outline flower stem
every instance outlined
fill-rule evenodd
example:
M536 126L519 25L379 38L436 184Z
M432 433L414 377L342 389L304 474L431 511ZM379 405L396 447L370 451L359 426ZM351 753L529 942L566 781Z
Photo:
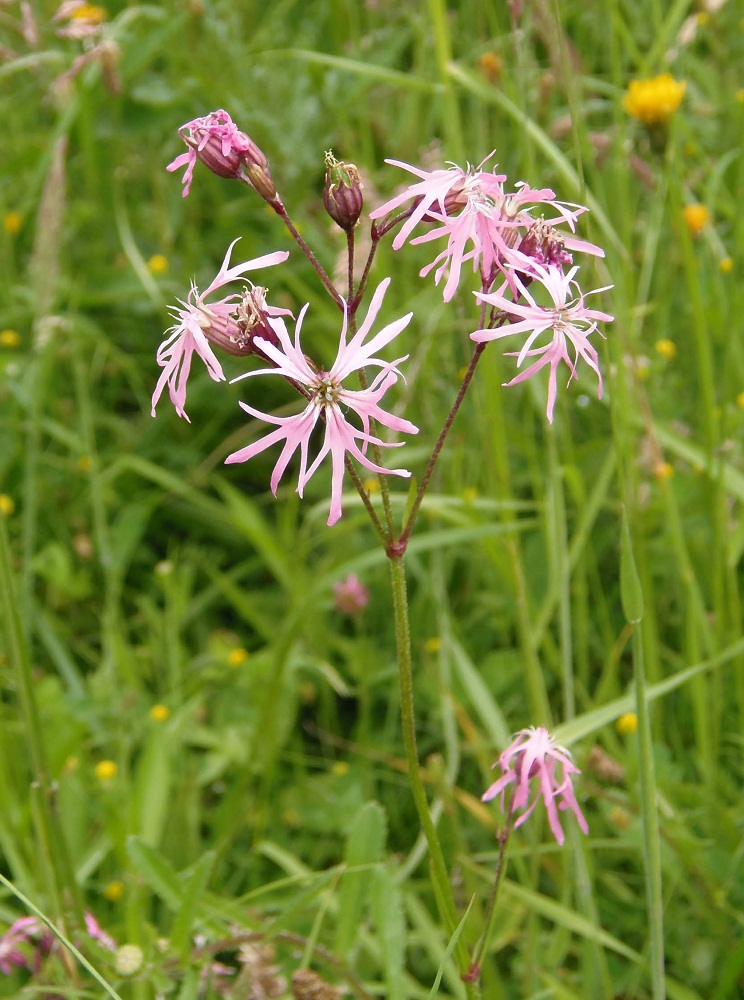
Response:
M436 899L445 928L451 938L457 927L457 918L450 881L442 849L431 814L420 772L415 727L410 629L404 560L403 553L391 556L390 561L396 640L400 685L401 719L410 786L421 825L429 850L431 875ZM468 955L464 944L459 938L455 950L460 973L465 973L468 967Z
M478 344L475 349L461 386L437 440L420 483L404 529L394 547L395 552L403 553L406 548L425 493L437 462L439 455L468 389L477 365L485 349L486 344Z
M509 801L506 807L506 824L499 836L500 851L494 881L488 900L483 934L478 943L472 957L471 967L479 975L483 957L492 936L497 899L505 871L508 854L508 846L511 833L513 829L514 812Z
M277 195L277 200L269 203L274 210L282 219L287 228L309 261L324 286L338 306L343 310L343 300L330 278L292 222L282 202Z

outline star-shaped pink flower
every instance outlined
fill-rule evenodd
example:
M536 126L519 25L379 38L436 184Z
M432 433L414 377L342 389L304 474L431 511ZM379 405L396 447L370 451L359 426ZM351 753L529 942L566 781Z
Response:
M547 365L550 369L547 408L548 421L552 423L556 396L557 368L564 361L569 370L569 382L577 377L576 365L580 356L598 376L598 399L602 394L602 382L597 353L588 338L597 328L598 321L611 322L614 316L586 307L585 297L574 278L579 268L575 266L565 273L558 267L541 265L533 259L523 258L523 277L515 271L510 282L516 293L517 302L506 297L507 283L495 293L475 293L476 297L506 314L508 321L497 328L477 330L470 335L472 340L483 343L522 333L529 334L519 352L510 352L509 356L516 356L518 368L529 357L537 357L536 361L505 385L510 386L526 380ZM552 300L552 306L539 306L527 286L527 276L533 282L537 281L546 289ZM541 346L533 346L543 333L549 334L550 340ZM610 285L587 294L609 290ZM574 358L569 352L569 344L574 348Z
M411 473L403 469L384 469L372 462L366 455L367 446L372 443L385 447L398 446L382 440L370 433L371 420L395 431L418 433L415 425L382 409L378 403L400 374L396 366L408 356L387 363L374 354L393 340L410 322L412 312L386 326L368 342L364 343L379 311L390 280L386 278L378 287L373 297L365 321L347 344L348 314L345 306L339 348L335 361L328 371L316 369L305 356L300 345L300 332L308 305L300 311L293 343L282 318L268 319L280 342L277 346L257 336L255 344L276 367L249 372L240 378L266 374L281 375L306 388L308 404L300 414L288 417L277 417L241 403L242 408L254 417L277 427L256 442L227 456L226 464L246 461L282 440L284 444L270 480L271 490L275 495L280 480L291 458L299 448L300 468L297 492L302 496L304 487L327 455L331 456L332 472L331 506L327 525L333 525L342 514L342 483L347 453L370 471L408 477ZM341 384L349 375L367 365L381 369L367 389L352 390ZM308 466L308 454L311 434L321 415L325 424L324 440L315 459ZM346 411L355 413L362 427L356 426L347 420Z

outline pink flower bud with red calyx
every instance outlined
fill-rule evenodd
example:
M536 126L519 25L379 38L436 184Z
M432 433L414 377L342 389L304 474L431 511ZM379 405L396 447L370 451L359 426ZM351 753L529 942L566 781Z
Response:
M271 179L267 158L251 138L239 130L226 111L218 110L201 118L197 118L179 128L179 135L189 148L187 153L179 155L166 168L170 173L185 165L183 197L189 193L195 164L197 159L216 175L224 178L241 180L249 184L265 199L271 201L276 199L276 190Z
M538 220L535 224L530 227L516 248L520 254L533 259L543 266L554 266L560 268L571 265L573 261L572 255L566 250L564 239L552 226L548 225L542 220Z
M326 171L323 198L325 209L339 227L348 233L354 229L358 222L363 206L362 184L357 167L353 164L337 160L330 149L325 155Z

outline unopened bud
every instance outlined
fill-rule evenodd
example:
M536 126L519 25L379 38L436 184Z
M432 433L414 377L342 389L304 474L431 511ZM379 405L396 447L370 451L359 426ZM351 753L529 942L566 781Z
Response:
M328 151L325 156L326 167L325 186L323 196L325 208L331 217L343 231L349 232L355 227L360 217L363 206L362 184L358 170L355 165L336 160L332 152Z

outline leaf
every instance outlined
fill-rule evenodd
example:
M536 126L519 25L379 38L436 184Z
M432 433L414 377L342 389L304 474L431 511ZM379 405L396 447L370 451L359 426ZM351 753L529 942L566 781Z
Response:
M406 1000L404 989L404 969L406 930L400 890L395 880L387 868L379 868L373 873L371 905L381 953L387 988L387 1000Z
M132 863L153 891L173 910L178 910L181 905L183 888L175 871L167 860L157 851L139 837L131 836L127 839L127 852Z
M171 931L171 943L176 950L180 952L184 958L188 958L193 932L193 926L217 855L215 851L209 851L204 854L196 864L184 887L183 898Z
M385 811L379 803L370 800L361 807L352 825L347 841L345 861L346 870L340 886L339 899L338 927L335 948L337 954L347 956L356 944L363 908L369 892L370 881L368 868L381 861L386 837L387 821Z

